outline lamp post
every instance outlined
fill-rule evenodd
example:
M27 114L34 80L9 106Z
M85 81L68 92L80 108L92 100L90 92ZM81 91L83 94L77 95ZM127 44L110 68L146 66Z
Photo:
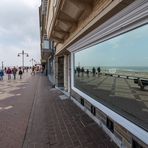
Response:
M32 68L33 66L33 62L37 63L36 62L33 58L29 61L32 62Z
M26 55L26 57L29 57L29 54L24 52L24 51L23 49L21 53L18 53L18 58L21 54L22 56L22 63L23 73L24 71L24 55Z
M4 63L2 60L2 71L4 67L3 63Z

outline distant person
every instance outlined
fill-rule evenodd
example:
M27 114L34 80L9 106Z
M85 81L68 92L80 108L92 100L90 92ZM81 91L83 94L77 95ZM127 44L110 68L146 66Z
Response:
M4 72L1 68L0 73L0 80L3 80Z
M89 77L89 69L86 70L87 77Z
M22 76L23 72L20 66L19 70L18 75L19 73L20 79L22 79Z
M33 65L31 75L35 75L35 67Z
M26 70L27 73L29 68L29 67L27 67Z
M42 65L42 73L44 73L45 67L46 66Z
M98 77L101 71L101 68L99 66L97 69L98 75Z
M15 81L16 78L17 70L18 69L14 66L12 70L12 73Z
M76 75L77 71L77 70L75 69L74 71Z
M79 65L76 69L78 74L78 78L80 76L80 72L81 70Z
M8 66L8 70L7 68L6 72L8 76L8 80L12 79L11 78L11 75L12 71Z
M5 66L4 70L6 74L7 71L7 68Z
M85 71L83 66L81 69L82 78L84 75L84 73Z
M93 76L95 76L96 72L96 70L94 66L92 69Z

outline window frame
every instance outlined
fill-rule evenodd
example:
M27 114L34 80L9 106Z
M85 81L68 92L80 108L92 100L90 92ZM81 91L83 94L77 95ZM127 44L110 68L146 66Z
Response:
M133 123L105 106L92 98L78 89L74 86L74 54L79 51L84 50L90 47L112 38L115 37L139 27L148 24L148 1L146 0L142 0L140 1L136 1L134 2L116 15L109 20L105 23L98 27L94 30L69 47L68 49L71 53L71 88L82 97L84 98L91 103L94 107L98 108L108 116L114 120L116 122L132 133L134 135L140 139L145 143L148 144L148 132Z

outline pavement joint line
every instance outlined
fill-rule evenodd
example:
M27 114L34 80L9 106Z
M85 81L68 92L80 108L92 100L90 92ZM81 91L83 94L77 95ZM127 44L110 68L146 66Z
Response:
M22 94L16 94L16 96L20 96Z
M58 89L54 88L50 89L49 87L50 91L56 91Z
M86 128L85 124L81 121L80 121L84 128L85 126Z
M36 89L36 91L34 95L34 99L32 104L32 108L30 112L30 114L28 120L28 125L27 125L24 137L22 144L22 148L26 148L26 145L29 141L28 137L31 131L33 124L32 126L32 122L34 117L35 108L37 100L36 95L38 93L38 89L37 89L40 78L39 78L37 82Z
M69 98L65 95L59 95L59 97L61 100L65 100Z
M5 109L6 110L13 108L13 106L8 106L3 108Z

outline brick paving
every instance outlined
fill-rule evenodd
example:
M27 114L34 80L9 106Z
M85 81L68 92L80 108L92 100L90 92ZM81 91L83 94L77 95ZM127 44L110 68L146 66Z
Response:
M115 148L117 147L110 139L98 126L95 122L91 119L69 99L64 99L62 92L51 87L51 85L48 80L45 76L39 74L35 76L31 76L29 73L24 75L24 77L21 81L20 79L7 81L9 80L0 81L0 148Z
M0 148L21 148L24 137L28 123L29 116L31 111L34 98L37 84L37 81L34 80L38 78L33 77L31 80L30 75L30 73L26 73L23 77L22 81L18 79L16 80L9 80L9 82L6 78L4 81L0 81ZM31 83L28 82L32 81L31 82ZM28 92L30 93L25 93Z
M69 99L61 99L62 92L51 87L46 77L38 76L39 80L37 88L37 92L35 98L34 105L32 110L31 117L29 123L28 128L23 145L23 148L115 148L117 147L110 139L95 122L91 119L80 109Z

